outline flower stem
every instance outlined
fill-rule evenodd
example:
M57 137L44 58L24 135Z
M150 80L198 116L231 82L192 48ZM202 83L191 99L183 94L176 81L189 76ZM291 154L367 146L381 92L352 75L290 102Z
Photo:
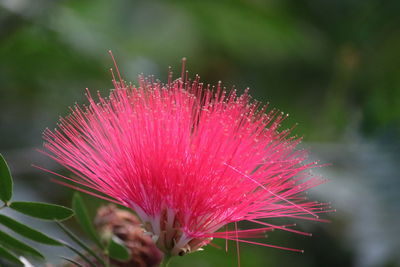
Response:
M0 208L1 209L8 207L10 203L9 202L5 202Z

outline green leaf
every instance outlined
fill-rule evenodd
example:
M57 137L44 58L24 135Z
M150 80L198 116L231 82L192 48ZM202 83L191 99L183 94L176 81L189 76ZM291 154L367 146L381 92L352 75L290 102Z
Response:
M131 257L130 252L129 250L119 238L115 236L114 235L110 241L108 248L108 252L110 257L116 260L122 261L126 261L130 260Z
M0 214L0 224L2 224L20 235L40 243L57 246L62 246L62 243L36 230L31 228L26 225L19 222L9 217Z
M38 257L44 259L44 257L40 252L33 248L18 240L13 237L2 231L0 231L0 242L8 247L11 247Z
M93 256L95 258L104 266L106 266L106 264L103 259L102 260L94 250L89 247L78 237L61 223L60 222L56 222L59 227L75 242L82 248L87 252ZM64 246L66 246L71 249L69 245L66 245L66 243L64 243Z
M13 187L13 183L11 175L10 170L3 156L0 153L0 198L3 202L7 202L11 199L12 195Z
M37 202L12 202L9 207L28 216L35 217L40 219L49 220L59 220L59 221L67 219L74 214L72 210L68 208L59 205Z
M101 248L103 247L102 243L101 243L99 238L90 218L89 217L88 212L84 204L81 196L76 192L73 197L72 203L72 207L74 211L76 217L75 217L78 221L82 228L91 239Z
M8 260L8 261L13 262L19 265L23 266L23 264L18 258L18 257L13 254L4 248L5 247L0 246L0 257L1 257Z

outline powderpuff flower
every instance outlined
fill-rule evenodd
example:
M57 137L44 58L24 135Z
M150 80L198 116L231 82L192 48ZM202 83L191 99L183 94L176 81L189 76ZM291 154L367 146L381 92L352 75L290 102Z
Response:
M139 77L139 85L135 87L121 79L117 66L118 81L113 74L113 89L107 99L99 95L98 103L87 90L88 106L72 106L70 115L65 118L61 118L57 128L53 130L46 129L44 133L44 152L74 174L72 178L62 177L76 183L80 190L128 207L136 212L147 231L151 233L158 247L169 255L180 255L199 250L216 238L298 251L293 249L251 241L274 229L279 229L307 235L290 227L294 225L274 225L261 219L281 217L320 220L317 214L326 211L323 204L308 200L304 194L306 190L323 182L320 178L313 175L310 170L319 164L307 161L307 152L296 148L300 142L300 138L290 136L290 129L278 130L286 115L252 100L247 89L241 96L234 90L227 92L219 83L213 87L201 84L199 76L190 81L183 66L182 78L174 80L170 71L168 82L164 84L152 78ZM238 229L237 224L240 220L249 222L255 226L249 229Z

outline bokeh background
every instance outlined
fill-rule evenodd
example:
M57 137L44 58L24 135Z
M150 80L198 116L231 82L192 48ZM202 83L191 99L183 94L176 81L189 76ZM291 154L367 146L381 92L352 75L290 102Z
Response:
M394 0L259 0L145 1L123 0L112 1L48 0L0 0L0 151L8 160L15 177L16 198L20 200L42 200L69 206L72 191L49 182L51 176L30 166L33 163L59 172L63 171L35 150L42 146L41 133L45 127L54 127L59 117L68 114L68 107L75 102L85 103L84 90L88 86L93 93L98 90L104 94L111 88L110 68L112 63L107 51L112 49L126 80L135 82L139 73L152 74L166 81L168 65L179 75L181 57L187 57L190 74L200 73L203 81L213 84L221 79L227 88L234 86L240 91L249 86L251 94L257 99L290 114L287 124L300 123L294 132L305 137L303 146L311 151L313 157L331 165L317 170L331 181L312 192L314 198L331 202L338 212L324 216L332 223L299 222L298 229L315 233L311 238L277 231L261 242L304 249L306 253L300 254L250 245L241 245L241 266L330 266L385 267L400 266L400 176L398 172L400 152L400 1ZM205 251L173 260L173 266L238 266L233 243L226 254L224 249L207 247ZM33 226L39 227L56 236L61 234L50 224L27 221ZM52 263L61 262L57 255L68 253L43 247ZM85 197L93 215L99 202L90 197Z

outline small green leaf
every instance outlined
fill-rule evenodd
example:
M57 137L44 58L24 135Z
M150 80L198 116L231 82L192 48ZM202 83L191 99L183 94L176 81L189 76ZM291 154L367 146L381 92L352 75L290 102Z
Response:
M13 185L12 177L10 171L10 170L3 156L0 153L0 198L4 203L8 202L11 198L12 197Z
M0 246L0 257L1 257L8 260L9 261L17 264L23 266L23 264L18 258L18 257L13 254L4 248L5 247Z
M131 257L130 252L129 250L119 238L115 236L114 235L110 241L108 248L108 252L110 257L116 260L122 261L126 261L130 260Z
M35 217L40 219L49 220L59 220L59 221L67 219L74 214L72 210L68 208L59 205L37 202L12 202L9 207L28 216Z
M7 247L11 247L38 257L44 259L44 257L40 252L33 248L18 240L13 237L2 231L0 231L0 243L7 246Z
M82 228L91 239L101 248L103 247L102 243L101 243L96 231L89 217L88 212L84 204L81 196L77 193L75 193L73 197L72 203L72 207L74 211L76 218L80 224Z
M2 224L20 235L40 243L57 246L62 246L62 243L42 233L23 224L9 217L0 214L0 224Z

